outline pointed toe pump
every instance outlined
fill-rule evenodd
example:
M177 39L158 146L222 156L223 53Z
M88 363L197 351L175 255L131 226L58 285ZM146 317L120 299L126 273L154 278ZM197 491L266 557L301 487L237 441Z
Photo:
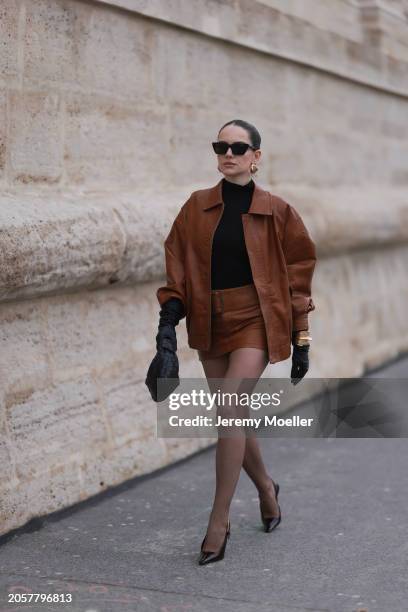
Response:
M218 552L212 551L203 551L203 547L205 540L205 536L201 545L201 550L198 562L200 566L203 565L221 560L224 558L225 551L228 537L230 536L230 521L228 520L227 528L224 540L219 551Z
M261 517L265 532L269 533L278 526L281 521L281 510L279 504L278 505L279 513L278 517L264 517L261 507L260 509ZM276 497L276 501L278 501L279 487L278 483L273 482Z

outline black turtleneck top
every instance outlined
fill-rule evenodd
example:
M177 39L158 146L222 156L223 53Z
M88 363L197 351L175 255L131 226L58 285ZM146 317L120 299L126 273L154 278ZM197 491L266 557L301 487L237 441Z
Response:
M212 290L242 286L253 282L252 272L245 242L241 215L248 212L250 206L255 185L252 178L245 186L234 183L223 178L222 183L222 196L224 203L224 211L214 234L212 246L211 273L211 286Z

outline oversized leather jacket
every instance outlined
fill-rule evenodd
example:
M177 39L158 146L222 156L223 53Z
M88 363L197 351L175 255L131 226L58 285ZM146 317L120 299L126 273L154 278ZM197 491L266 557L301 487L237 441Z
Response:
M286 359L290 356L292 331L308 329L308 313L315 309L311 294L311 286L316 260L316 248L300 216L292 206L280 197L272 194L255 183L251 204L248 213L242 215L244 237L267 334L269 358L270 364ZM178 297L184 304L189 347L208 351L211 340L211 257L213 236L224 209L221 180L211 188L194 191L181 208L164 243L167 280L167 284L159 288L156 293L160 306L171 297Z

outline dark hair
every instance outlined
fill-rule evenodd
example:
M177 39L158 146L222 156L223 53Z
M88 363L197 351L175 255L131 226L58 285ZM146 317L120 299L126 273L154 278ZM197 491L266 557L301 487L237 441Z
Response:
M220 128L219 132L225 127L229 125L237 125L243 128L248 132L251 142L252 146L259 150L261 143L261 137L258 131L255 126L243 120L238 119L234 119L226 123Z

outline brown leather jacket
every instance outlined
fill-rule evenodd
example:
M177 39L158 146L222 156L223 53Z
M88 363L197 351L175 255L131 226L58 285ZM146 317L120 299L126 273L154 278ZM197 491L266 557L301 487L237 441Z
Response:
M290 356L292 331L308 329L308 313L315 309L311 294L311 286L316 260L316 248L300 216L293 207L281 198L268 192L256 183L248 213L242 215L244 234L253 277L266 327L270 364L286 359ZM210 349L211 331L211 256L213 235L224 209L221 180L211 188L194 191L181 208L164 243L166 264L167 284L159 288L156 293L160 306L173 296L181 299L185 308L188 343L191 348L206 350Z

